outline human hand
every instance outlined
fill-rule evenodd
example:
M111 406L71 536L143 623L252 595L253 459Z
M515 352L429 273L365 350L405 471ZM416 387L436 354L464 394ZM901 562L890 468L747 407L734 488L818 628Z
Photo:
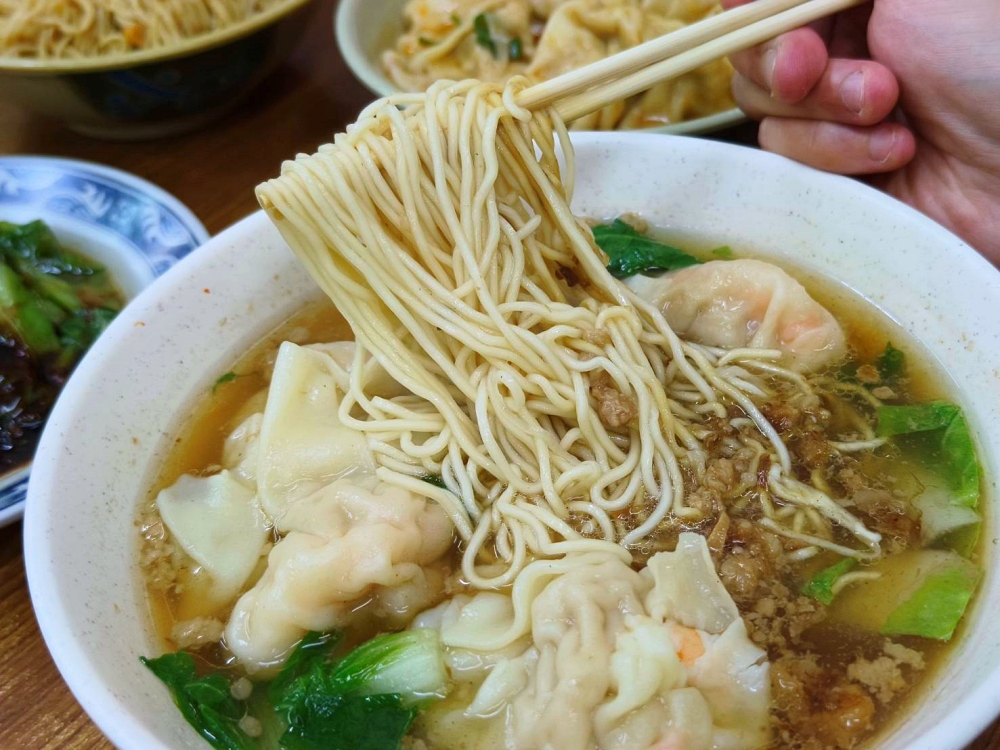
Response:
M995 0L879 0L785 35L731 58L737 72L732 85L737 101L750 116L761 120L759 138L761 147L826 171L856 175L873 175L871 182L957 233L996 264L1000 264L1000 72L995 61L1000 59L1000 4ZM749 0L722 0L728 8Z

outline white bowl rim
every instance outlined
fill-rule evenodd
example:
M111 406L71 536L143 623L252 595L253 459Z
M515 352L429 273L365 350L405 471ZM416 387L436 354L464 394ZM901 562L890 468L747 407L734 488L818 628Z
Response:
M335 13L334 23L336 40L343 57L354 76L365 86L379 97L386 97L399 91L384 74L378 65L373 63L360 44L353 22L357 15L355 9L369 0L340 0ZM739 107L686 121L642 129L634 132L685 135L707 134L747 122L751 119Z
M48 515L57 515L58 497L51 491L53 477L35 474L28 490L36 498L28 503L24 529L25 563L32 603L44 640L65 682L88 715L116 746L154 750L170 750L129 713L127 702L120 700L101 678L72 628L61 600L49 593L57 591L58 550L49 548L45 525ZM963 252L951 259L964 273L990 287L1000 300L1000 275L985 259L943 227L912 208L867 185L839 176L819 172L773 154L724 142L679 138L664 139L658 134L611 132L579 132L571 135L578 148L594 141L628 139L655 145L656 141L686 144L685 149L714 151L719 156L738 154L754 163L769 162L777 172L789 175L809 173L809 179L819 190L843 188L849 183L850 189L868 198L878 209L916 226L945 245L961 245ZM209 264L230 239L251 228L267 226L268 220L260 210L230 227L181 261L142 292L113 323L78 368L79 376L70 380L49 420L57 426L70 421L75 404L83 400L96 373L111 359L135 322L156 309L159 300L198 268ZM921 737L914 750L960 750L973 741L1000 713L1000 667L996 667L975 690L959 699L945 720ZM44 434L38 452L55 453L62 444L61 430L51 429Z

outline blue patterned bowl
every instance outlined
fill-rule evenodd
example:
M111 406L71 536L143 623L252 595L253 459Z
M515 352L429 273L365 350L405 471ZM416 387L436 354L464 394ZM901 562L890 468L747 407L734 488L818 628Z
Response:
M0 220L23 224L36 219L44 220L67 246L79 250L108 267L126 298L130 300L154 279L208 239L209 235L197 218L179 201L159 188L134 176L106 167L78 161L29 156L0 157ZM30 467L23 467L0 476L0 527L23 516Z
M273 71L293 47L305 25L307 0L290 0L234 26L161 49L82 59L41 60L0 57L0 101L15 103L33 111L62 120L74 131L96 137L126 140L157 138L195 129L225 114L243 100L266 75Z

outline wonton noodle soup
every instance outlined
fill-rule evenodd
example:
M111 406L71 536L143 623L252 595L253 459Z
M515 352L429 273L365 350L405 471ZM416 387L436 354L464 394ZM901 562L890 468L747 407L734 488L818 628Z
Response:
M148 558L171 610L174 645L208 647L207 660L271 685L226 703L222 726L200 705L194 665L175 653L150 662L207 737L265 735L265 746L319 747L385 726L378 747L421 742L433 748L698 748L851 747L883 722L927 664L931 642L950 639L976 584L978 469L961 410L948 403L914 404L905 356L890 345L878 356L858 351L834 316L781 268L750 259L700 261L643 235L636 219L591 227L570 212L573 160L564 125L553 113L530 113L515 106L512 88L466 81L378 102L330 146L290 163L257 193L268 213L346 320L355 341L311 333L286 342L241 388L216 465L197 475L170 476L145 520ZM839 620L840 666L812 650L810 635ZM216 388L238 388L243 365Z

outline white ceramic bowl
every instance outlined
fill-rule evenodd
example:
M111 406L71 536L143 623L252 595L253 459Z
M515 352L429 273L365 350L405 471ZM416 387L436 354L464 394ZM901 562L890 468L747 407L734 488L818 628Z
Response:
M121 314L84 360L59 401L34 461L25 531L28 580L42 632L60 670L81 704L112 741L125 750L207 747L183 721L164 688L137 660L161 650L150 629L136 564L138 538L133 517L189 409L244 350L318 292L266 218L259 212L220 234L157 281ZM989 483L990 518L1000 469L1000 322L1000 275L966 245L916 212L854 181L815 172L773 155L723 144L653 134L577 134L578 176L575 211L600 218L635 210L656 224L788 262L857 290L892 317L953 376L955 394L966 405ZM1000 711L1000 639L993 614L1000 605L1000 577L992 560L961 642L919 707L882 746L882 750L960 750Z
M379 96L387 96L399 90L385 74L380 63L382 53L391 47L402 32L402 10L407 0L384 0L376 5L370 0L340 0L335 19L335 30L338 47L352 72L366 87ZM742 110L735 108L701 118L643 130L647 132L686 135L707 134L748 121Z

